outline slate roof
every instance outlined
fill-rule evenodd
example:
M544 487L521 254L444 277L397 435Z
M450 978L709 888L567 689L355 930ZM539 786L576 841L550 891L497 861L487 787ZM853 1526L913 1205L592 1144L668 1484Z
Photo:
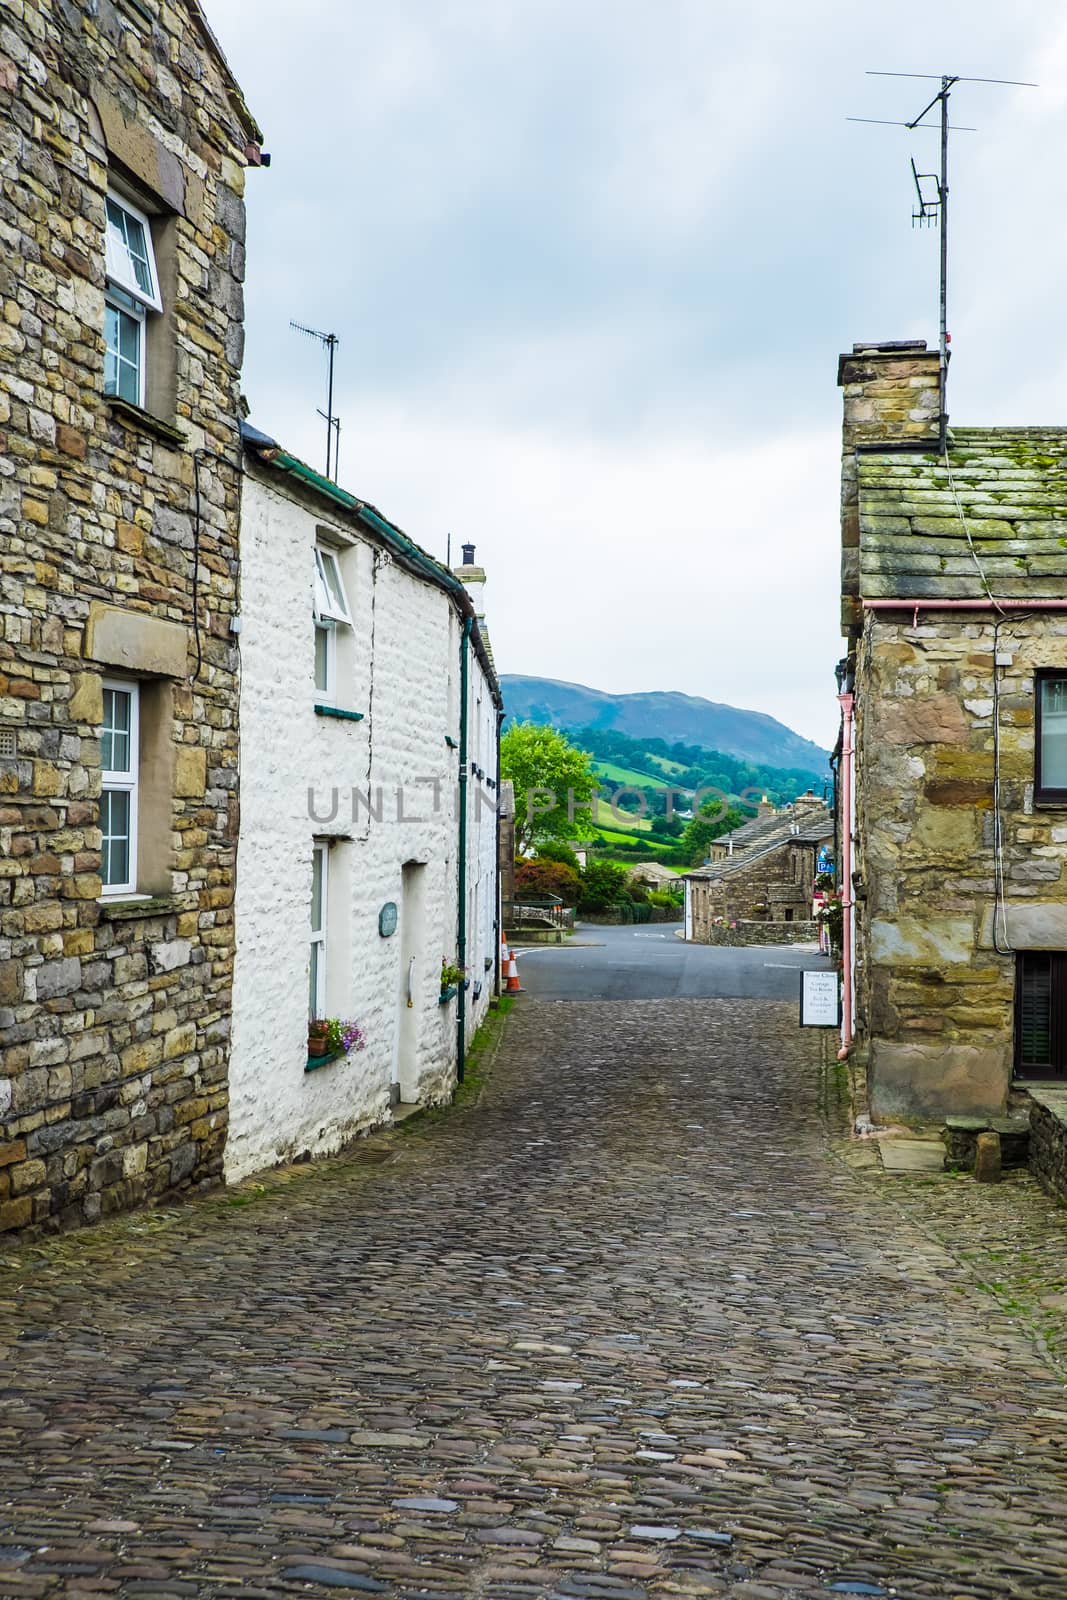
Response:
M724 858L692 870L683 876L692 879L716 880L746 869L754 862L789 845L818 843L834 834L833 818L827 813L800 826L799 831L793 832L799 820L791 810L784 810L772 818L756 819L766 825L762 834L744 849Z
M856 455L860 517L859 592L863 598L981 599L986 593L971 553L960 509L993 594L1003 599L1067 598L1067 429L1045 428L954 429L950 437L949 470L936 454L859 448Z

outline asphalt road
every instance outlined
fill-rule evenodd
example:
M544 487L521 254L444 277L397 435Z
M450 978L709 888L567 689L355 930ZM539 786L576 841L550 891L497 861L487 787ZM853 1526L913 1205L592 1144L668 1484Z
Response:
M830 963L813 951L788 947L729 948L686 943L675 936L675 925L608 927L581 925L568 945L516 946L520 979L524 989L536 998L558 1000L603 1000L741 998L799 1000L799 972L804 969L829 970Z

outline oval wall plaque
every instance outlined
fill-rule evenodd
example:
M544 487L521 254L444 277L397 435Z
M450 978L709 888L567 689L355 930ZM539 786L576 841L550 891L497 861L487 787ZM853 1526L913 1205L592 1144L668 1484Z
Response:
M396 931L398 919L397 906L395 902L386 902L382 907L379 914L379 933L383 938L392 936Z

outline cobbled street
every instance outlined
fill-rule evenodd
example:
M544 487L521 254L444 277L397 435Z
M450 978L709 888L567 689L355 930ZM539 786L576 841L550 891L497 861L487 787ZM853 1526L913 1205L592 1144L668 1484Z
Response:
M726 999L569 1004L524 999L512 1014L480 1101L363 1142L349 1157L268 1177L259 1185L42 1244L0 1247L0 1594L232 1597L319 1595L582 1597L896 1595L1056 1597L1067 1595L1067 1404L1053 1338L1013 1277L1026 1259L1045 1285L1067 1281L1062 1213L1023 1175L992 1189L955 1179L891 1178L849 1164L817 1034L799 1032L794 1003Z

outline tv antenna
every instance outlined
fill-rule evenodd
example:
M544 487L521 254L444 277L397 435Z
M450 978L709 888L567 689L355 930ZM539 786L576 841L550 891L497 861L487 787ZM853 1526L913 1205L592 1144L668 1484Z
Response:
M319 341L327 352L328 362L328 392L326 413L318 409L317 413L327 421L326 469L325 474L327 478L331 478L331 459L333 466L333 480L336 481L337 464L336 457L332 455L334 440L334 431L336 427L338 452L339 447L340 421L334 418L333 411L334 360L336 347L339 343L339 337L332 333L325 333L290 320L291 328Z
M317 407L317 414L326 421L328 425L333 431L333 481L337 482L339 471L339 455L341 428L341 417L332 416L327 412ZM326 469L329 477L329 462Z
M985 83L1006 86L1037 87L1035 83L944 74L901 73L873 70L865 75L940 81L940 89L917 116L910 121L853 117L846 120L906 127L911 131L940 131L940 167L937 173L919 173L913 158L911 164L918 201L918 210L912 213L913 226L939 225L940 238L939 313L939 346L941 405L939 419L939 453L946 453L948 420L947 401L948 349L950 336L947 330L948 220L949 201L948 160L950 131L978 131L971 127L950 124L948 107L951 90L959 82ZM939 118L936 123L925 120L935 107L939 107ZM924 190L923 184L934 186Z

